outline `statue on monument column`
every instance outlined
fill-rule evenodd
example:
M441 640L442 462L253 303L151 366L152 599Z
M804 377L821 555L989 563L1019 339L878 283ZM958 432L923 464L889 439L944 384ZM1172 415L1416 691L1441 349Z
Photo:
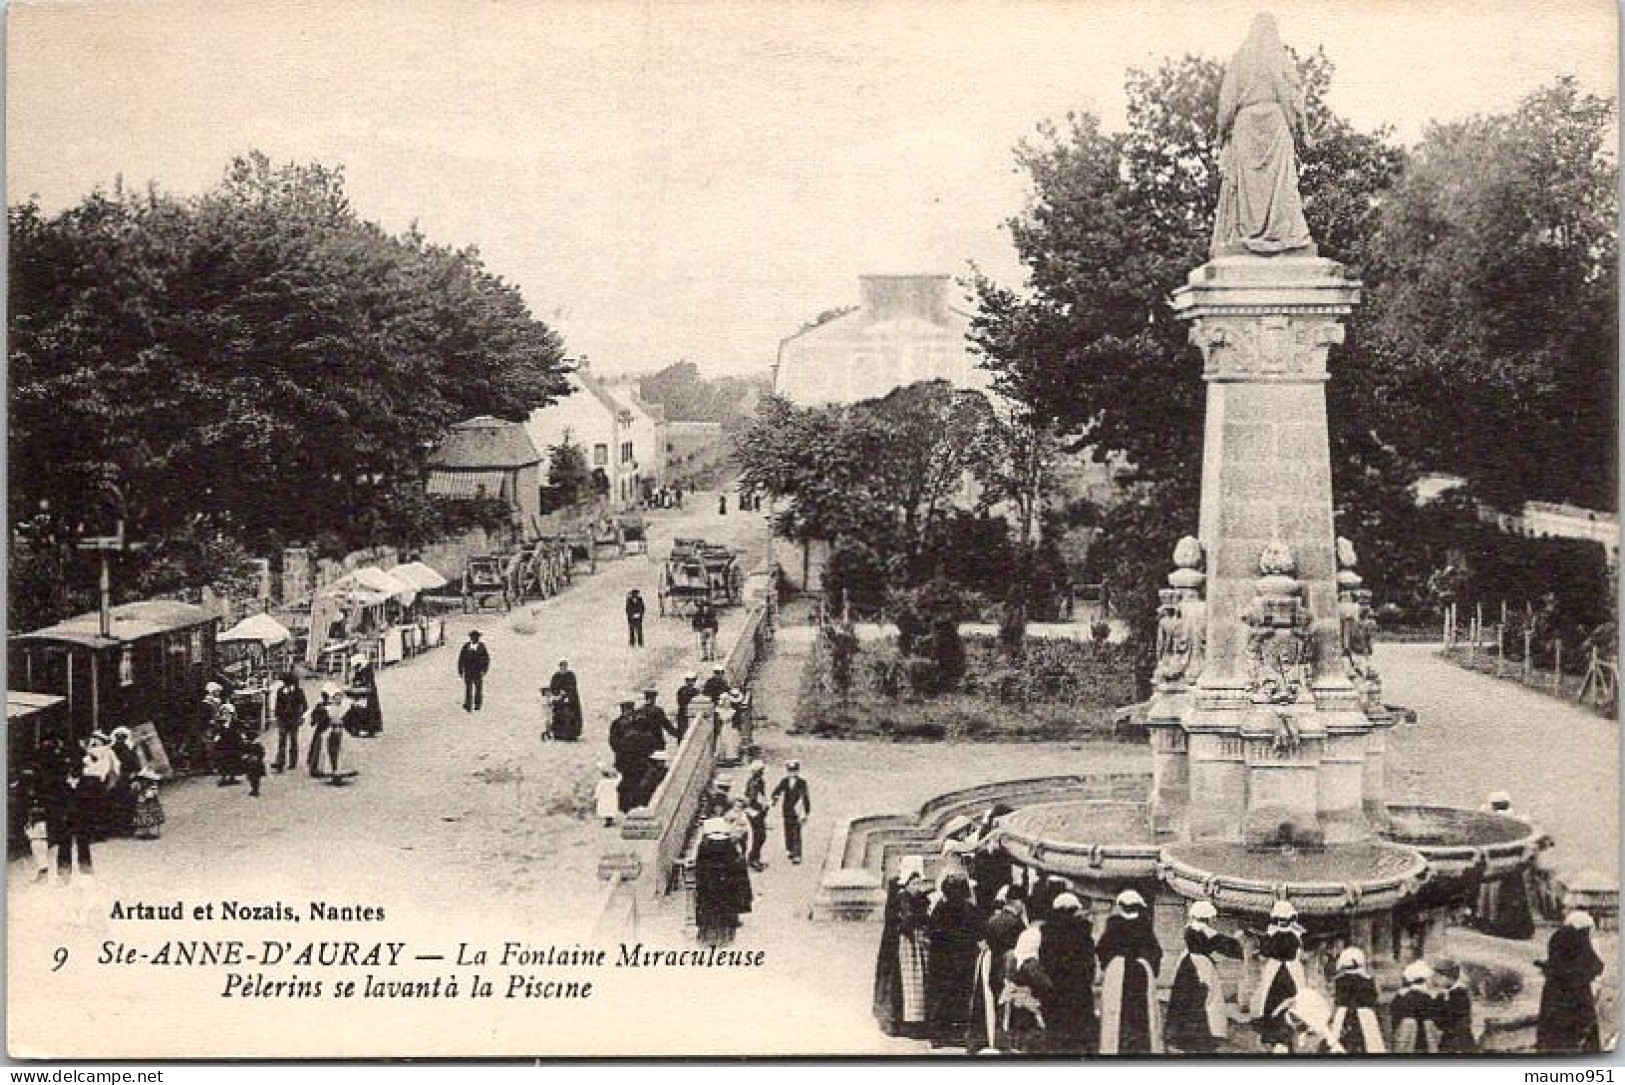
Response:
M1312 255L1316 252L1303 212L1298 185L1297 144L1307 140L1305 94L1298 69L1280 42L1274 16L1262 13L1255 18L1247 39L1227 66L1221 87L1218 115L1222 183L1212 242L1213 257L1235 254L1274 255L1290 253Z

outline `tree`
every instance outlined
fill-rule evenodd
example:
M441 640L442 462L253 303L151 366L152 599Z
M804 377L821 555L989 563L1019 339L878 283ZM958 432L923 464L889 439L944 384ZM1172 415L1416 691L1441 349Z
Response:
M571 440L567 432L561 442L550 449L548 484L545 493L545 512L571 507L592 498L597 491L584 449Z
M770 387L770 382L765 379L724 376L710 379L703 377L696 363L684 360L642 377L638 383L638 396L648 402L661 404L669 420L714 422L729 426L741 423L755 398Z
M1381 288L1373 293L1374 346L1383 356L1380 391L1388 403L1412 407L1393 430L1395 445L1431 467L1467 477L1481 496L1513 506L1527 499L1574 500L1595 508L1614 508L1615 403L1614 366L1617 319L1617 162L1613 153L1615 110L1612 100L1582 93L1570 78L1532 92L1512 113L1431 126L1382 209L1371 256Z
M737 438L735 456L741 468L740 484L779 502L773 528L782 537L798 541L820 539L840 543L839 584L847 586L871 582L881 569L893 583L916 584L944 569L940 532L958 513L958 505L986 447L993 416L985 397L937 381L906 386L874 401L801 409L781 398L768 396L751 426Z
M1189 56L1128 76L1128 130L1108 134L1091 114L1070 115L1064 125L1041 124L1037 138L1017 148L1018 163L1032 176L1033 193L1027 212L1007 224L1028 277L1020 291L974 276L979 308L971 333L1000 392L1017 404L1033 434L1049 434L1066 448L1126 461L1127 506L1105 515L1092 565L1144 631L1177 535L1195 529L1203 412L1201 360L1168 310L1167 297L1205 259L1218 191L1216 109L1222 66L1211 59ZM1307 216L1323 254L1356 264L1366 260L1377 203L1401 162L1386 133L1360 134L1325 106L1333 66L1319 52L1302 60L1313 144L1304 150L1301 182ZM1383 445L1371 437L1377 417L1367 379L1350 380L1341 405L1348 416L1333 435L1345 481L1360 480ZM1339 373L1368 363L1354 357L1360 336L1352 333Z
M217 187L190 199L114 186L50 217L32 202L10 208L11 515L14 523L49 502L59 535L69 536L95 491L89 482L108 463L119 469L128 497L131 535L150 544L152 560L194 523L206 524L222 546L168 548L190 560L231 552L230 540L254 552L328 536L355 547L418 531L424 511L401 502L402 488L420 485L428 452L450 423L479 413L518 418L564 391L562 346L555 332L531 317L516 289L484 269L477 251L433 245L414 229L395 237L356 216L345 193L341 171L317 165L274 165L261 154L235 159Z

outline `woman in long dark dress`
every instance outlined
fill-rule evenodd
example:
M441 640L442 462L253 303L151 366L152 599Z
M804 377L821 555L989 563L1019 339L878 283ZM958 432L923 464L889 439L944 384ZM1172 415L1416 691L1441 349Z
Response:
M1218 931L1211 925L1218 912L1210 901L1196 901L1190 906L1184 936L1185 949L1176 967L1168 1004L1165 1037L1167 1047L1186 1053L1213 1053L1228 1034L1228 1017L1223 990L1213 958L1222 955L1240 959L1243 954L1239 941Z
M579 739L582 729L582 710L576 675L569 668L567 661L561 661L559 667L550 680L548 689L551 702L550 736L555 740L572 741Z
M927 1032L935 1042L955 1042L962 1036L968 1013L978 951L983 925L972 901L969 880L962 873L951 873L942 880L939 898L930 909L927 925L926 1010Z
M1050 982L1050 989L1043 1000L1048 1052L1070 1054L1094 1054L1098 1046L1098 1023L1096 1018L1093 991L1096 968L1096 952L1089 919L1079 898L1073 893L1063 892L1050 902L1051 918L1045 922L1039 953L1040 962Z
M1330 1029L1343 1053L1356 1054L1379 1054L1386 1053L1376 1014L1378 999L1377 987L1366 966L1365 954L1357 947L1347 947L1339 956L1333 985L1334 1007Z
M1509 873L1496 878L1483 880L1477 893L1474 923L1484 933L1505 939L1526 940L1534 936L1535 928L1529 873L1521 866ZM1514 816L1511 797L1504 791L1497 791L1488 796L1484 809L1492 813Z
M752 895L748 869L738 846L731 826L722 818L709 818L703 823L695 863L695 914L698 938L705 945L724 945L732 941L739 926L739 916L752 910Z
M1295 1030L1282 1018L1281 1007L1307 986L1307 977L1301 960L1303 928L1298 924L1296 908L1289 902L1281 899L1272 906L1269 925L1258 951L1264 962L1251 1007L1253 1020L1266 1047L1286 1046L1290 1050L1295 1040Z
M926 1031L926 976L927 972L929 905L923 859L919 856L907 856L901 862L898 874L889 884L876 963L873 1002L874 1013L882 1031L888 1035L921 1037Z
M360 737L371 737L382 733L383 722L375 667L366 656L357 654L352 661L353 667L347 695L352 705L353 733Z
M1390 1029L1393 1039L1392 1054L1430 1054L1434 1052L1438 1033L1437 1018L1439 1002L1429 989L1432 971L1426 961L1413 961L1402 972L1402 988L1390 1004Z
M1132 889L1120 893L1097 945L1097 954L1104 968L1101 996L1100 1051L1101 1055L1162 1053L1162 1037L1156 997L1156 977L1163 955L1151 925L1150 912L1142 896Z
M1020 900L1008 900L996 907L988 921L975 966L966 1035L967 1054L977 1054L987 1049L1002 1050L1008 1048L1008 1039L1001 1023L1001 999L1006 983L1006 971L1010 962L1010 955L1026 925L1024 906Z
M1591 938L1594 922L1587 911L1570 911L1562 926L1551 935L1545 961L1536 963L1545 973L1537 1025L1536 1050L1542 1053L1597 1052L1601 1050L1599 1023L1592 983L1604 972L1604 964L1592 945Z

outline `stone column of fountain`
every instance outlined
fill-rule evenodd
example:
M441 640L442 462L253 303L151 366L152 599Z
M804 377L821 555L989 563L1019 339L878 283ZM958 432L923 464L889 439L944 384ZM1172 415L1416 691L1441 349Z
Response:
M1205 562L1201 669L1177 696L1169 689L1149 713L1157 765L1154 828L1182 838L1239 840L1252 845L1283 843L1309 847L1367 836L1365 755L1373 726L1349 670L1342 646L1325 389L1328 348L1342 340L1342 319L1358 304L1360 288L1334 261L1313 257L1224 255L1197 269L1173 298L1176 314L1191 323L1191 339L1204 352L1207 399L1199 538Z

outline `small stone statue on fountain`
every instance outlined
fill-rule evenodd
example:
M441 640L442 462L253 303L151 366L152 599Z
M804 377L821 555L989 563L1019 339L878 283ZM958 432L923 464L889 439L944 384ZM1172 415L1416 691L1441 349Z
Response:
M1200 674L1204 663L1206 632L1206 605L1202 596L1204 552L1199 541L1194 536L1185 536L1177 543L1174 554L1175 571L1168 577L1169 588L1160 591L1161 602L1157 632L1157 680L1168 686L1190 685Z

